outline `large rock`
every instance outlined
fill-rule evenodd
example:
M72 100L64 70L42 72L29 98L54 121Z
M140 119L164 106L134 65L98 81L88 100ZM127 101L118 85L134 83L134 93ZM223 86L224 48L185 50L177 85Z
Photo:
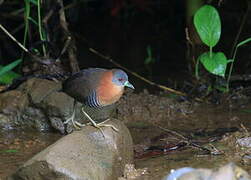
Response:
M216 170L199 168L200 169L196 169L188 167L182 168L175 170L172 171L168 176L163 178L163 180L251 180L251 178L247 172L238 166L233 163L230 163L217 169Z
M62 138L36 155L19 168L15 174L8 179L23 180L27 180L34 179L38 180L49 179L57 180L61 179L88 180L111 180L116 179L123 174L123 170L126 163L132 163L133 157L132 138L127 128L119 121L113 120L106 123L107 124L113 124L119 131L118 133L111 128L107 127L102 128L105 138L100 130L91 126L86 126L80 131L76 131Z

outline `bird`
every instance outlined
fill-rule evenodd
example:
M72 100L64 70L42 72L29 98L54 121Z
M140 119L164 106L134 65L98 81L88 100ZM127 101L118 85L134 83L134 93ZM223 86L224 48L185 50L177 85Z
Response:
M129 82L127 74L123 70L119 69L90 68L87 68L73 74L63 82L62 87L63 92L74 98L74 107L77 101L82 104L82 112L87 118L94 127L98 128L102 131L101 127L112 127L115 131L119 131L112 125L104 124L105 121L98 123L95 121L98 120L93 118L95 114L102 112L107 112L111 110L113 105L118 101L123 94L125 86L135 90L133 85ZM71 121L74 127L79 128L87 125L86 124L82 124L76 121L75 122L75 106L74 109L71 117L67 119L64 123L67 124ZM105 113L104 117L107 121L109 118L109 113ZM93 113L87 113L87 110Z

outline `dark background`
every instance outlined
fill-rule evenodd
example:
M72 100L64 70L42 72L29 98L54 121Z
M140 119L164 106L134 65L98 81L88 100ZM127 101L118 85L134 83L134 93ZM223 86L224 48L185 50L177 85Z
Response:
M125 67L153 81L161 84L174 86L174 82L182 83L185 80L193 79L193 72L189 67L191 60L187 55L189 45L186 40L185 29L187 27L186 16L186 1L168 0L92 0L88 1L63 1L66 8L67 21L69 24L69 28L76 41L77 49L77 58L81 69L88 67L104 67L111 68L116 66L89 51L88 48L94 48L103 54L108 56ZM240 27L241 21L246 13L247 17L240 35L238 42L251 36L251 24L248 6L249 1L243 0L238 1L232 0L224 0L222 1L212 1L210 4L217 8L221 17L222 25L222 33L220 41L213 51L223 51L229 59L232 47ZM18 29L23 23L23 15L22 13L17 16L9 16L10 12L22 8L24 4L17 1L6 1L0 5L0 22L18 39L22 42L23 32L22 26ZM20 48L3 33L0 31L0 64L7 64L14 60L19 58L22 52ZM234 73L241 74L249 74L251 69L250 66L251 55L250 57L251 45L247 44L240 48L237 55L237 59L234 68ZM151 46L152 55L155 61L146 65L147 51L147 46ZM54 43L56 55L60 50L61 44ZM135 81L141 85L142 81L136 78L132 77ZM56 30L48 32L56 36L58 35ZM32 47L35 42L31 40L27 46ZM50 28L54 30L57 25L52 23ZM147 87L147 84L142 85Z

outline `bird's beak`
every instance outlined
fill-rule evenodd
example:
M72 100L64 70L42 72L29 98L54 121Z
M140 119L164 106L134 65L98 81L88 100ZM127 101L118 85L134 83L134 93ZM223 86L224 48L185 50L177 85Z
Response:
M124 86L128 87L132 89L135 89L133 85L128 81L126 81L124 85Z

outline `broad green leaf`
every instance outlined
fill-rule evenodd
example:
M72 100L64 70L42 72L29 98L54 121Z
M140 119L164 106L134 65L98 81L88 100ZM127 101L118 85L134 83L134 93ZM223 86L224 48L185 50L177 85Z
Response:
M220 38L221 32L221 24L220 17L217 10L212 6L208 5L204 5L195 13L194 20L194 24L199 35L203 43L210 47L214 47L218 42Z
M220 52L216 53L212 53L212 55L210 58L210 54L209 52L205 52L199 56L199 60L208 71L213 74L216 75L224 77L227 66L228 61L224 53Z
M22 60L20 59L17 60L5 66L0 67L0 77L7 72L11 70L16 67L16 66L22 62Z

